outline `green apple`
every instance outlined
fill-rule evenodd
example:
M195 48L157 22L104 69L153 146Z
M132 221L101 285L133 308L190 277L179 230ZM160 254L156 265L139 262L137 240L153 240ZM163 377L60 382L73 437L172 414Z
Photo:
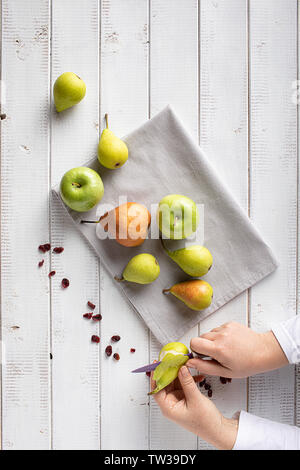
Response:
M194 201L188 197L182 195L172 194L166 196L160 201L157 214L159 227L160 230L165 237L172 239L183 239L192 235L196 230L199 224L199 214L198 209Z
M60 186L60 191L62 199L67 206L76 211L81 212L85 212L91 209L102 199L104 192L104 186L101 178L97 172L87 167L79 167L69 170L63 177Z
M73 106L81 101L84 97L86 93L86 86L83 80L74 73L70 72L65 72L56 79L53 90L55 106L57 111L60 112Z

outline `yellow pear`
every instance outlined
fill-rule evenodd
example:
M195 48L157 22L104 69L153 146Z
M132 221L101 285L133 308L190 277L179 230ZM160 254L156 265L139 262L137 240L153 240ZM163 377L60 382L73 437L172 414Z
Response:
M154 256L150 254L146 253L142 253L135 256L129 261L122 274L122 278L115 277L115 280L120 281L127 281L136 283L141 284L149 284L155 281L158 277L160 273L160 268L158 262Z
M57 78L54 84L53 90L55 106L57 111L60 112L73 106L80 102L84 97L86 93L86 86L83 80L73 72L65 72Z
M164 289L163 292L165 294L170 293L180 300L186 305L193 310L199 311L205 309L211 305L213 294L213 290L210 284L205 281L197 279L198 280L194 280L186 281L173 285L170 289Z
M128 149L125 143L112 132L108 127L108 116L109 115L105 114L106 126L101 135L98 146L98 159L101 165L109 169L115 169L119 168L127 162L128 156Z
M164 244L163 239L160 240L165 251L168 255L184 272L193 277L200 277L205 275L210 269L212 265L213 261L212 256L210 252L206 247L199 245L194 245L172 251L167 249Z

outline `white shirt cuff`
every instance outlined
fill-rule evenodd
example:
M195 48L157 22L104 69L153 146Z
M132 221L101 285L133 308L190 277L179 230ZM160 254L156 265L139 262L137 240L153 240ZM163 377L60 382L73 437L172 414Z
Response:
M294 317L275 325L272 328L272 330L279 343L285 354L290 364L295 364L300 362L300 315L295 317Z
M252 415L244 411L241 411L239 421L238 435L233 450L295 450L300 449L300 429L296 427L274 422L269 420Z

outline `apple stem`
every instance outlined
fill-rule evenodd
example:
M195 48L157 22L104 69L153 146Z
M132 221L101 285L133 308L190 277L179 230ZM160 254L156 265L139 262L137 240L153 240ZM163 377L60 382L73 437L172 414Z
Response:
M105 115L106 127L108 130L108 114L106 113Z
M80 188L82 186L78 183L74 182L72 182L72 186L75 186Z
M170 292L170 289L164 289L163 288L162 293L166 295L166 294Z
M124 277L120 278L116 276L114 276L114 279L118 282L122 282L126 279L122 278Z

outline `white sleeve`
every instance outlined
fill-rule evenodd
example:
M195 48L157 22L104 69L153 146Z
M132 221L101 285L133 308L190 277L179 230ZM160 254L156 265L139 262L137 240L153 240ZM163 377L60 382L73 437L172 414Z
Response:
M280 323L279 323L272 328L272 330L285 354L290 364L295 364L300 362L300 315L298 315Z
M244 411L241 411L239 421L238 435L233 450L300 450L300 429L296 427L275 422L252 415ZM289 362L294 364L300 362L300 316L296 316L280 323L274 326L272 330L285 354Z
M300 450L300 429L294 426L287 425L278 423L252 415L244 411L241 411L239 421L238 435L233 450Z

